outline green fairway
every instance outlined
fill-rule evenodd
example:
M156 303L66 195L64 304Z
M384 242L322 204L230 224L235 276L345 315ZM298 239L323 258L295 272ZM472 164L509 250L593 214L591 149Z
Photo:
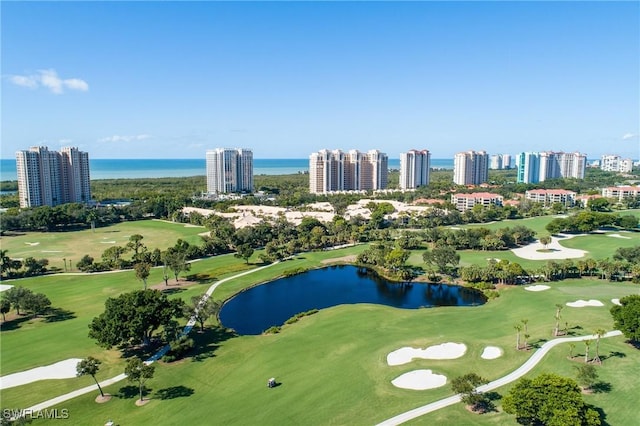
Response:
M64 271L63 258L68 263L72 260L72 270L76 269L75 265L86 253L98 261L105 250L112 246L125 246L132 234L140 234L145 238L141 241L150 250L157 248L164 250L168 247L174 245L177 239L182 239L192 244L200 245L201 239L198 234L207 231L204 227L154 220L144 220L146 221L124 222L106 227L95 228L95 231L87 230L68 232L30 232L20 235L0 237L0 241L3 250L8 250L9 257L22 259L29 257L49 259L49 268L57 267Z
M565 308L562 316L576 334L585 334L600 326L610 329L613 323L607 309L612 306L610 299L638 291L636 286L585 280L569 280L551 284L552 290L536 293L516 287L503 290L501 297L481 307L405 310L373 305L349 305L330 308L287 327L278 335L226 337L216 343L212 341L199 357L170 365L158 364L156 377L149 382L153 401L145 407L135 407L134 398L122 396L102 405L93 403L94 394L85 395L58 406L69 409L75 422L86 425L96 418L130 424L147 424L149 416L161 416L168 423L196 423L210 412L215 412L215 422L222 424L254 423L295 424L310 422L317 424L370 424L449 395L448 386L426 391L412 391L394 388L389 381L401 374L419 368L429 368L450 378L468 371L477 371L489 379L501 377L523 363L531 353L514 350L515 334L512 326L524 318L529 319L530 342L534 344L551 338L555 304L582 299L599 298L607 307L593 308ZM455 360L418 360L406 365L390 367L386 365L386 354L405 346L424 347L449 341L465 343L469 349L463 357ZM88 377L28 385L3 391L1 395L6 406L23 406L91 383ZM305 259L286 262L222 285L220 296L287 269L319 263L320 258L336 257L362 249L358 247L331 253L304 254ZM105 355L83 335L68 344L68 355L40 357L57 360L73 356L83 356L92 348L104 359ZM507 421L503 414L479 416L461 411L460 423L491 424L496 417L499 424ZM504 350L504 356L496 360L482 360L479 355L486 344L498 346ZM9 349L23 344L35 353L41 352L39 345L26 344L28 339L6 343L3 335L3 366ZM635 364L629 362L619 363L616 356L604 361L632 375ZM606 407L608 399L602 397L602 409L624 418L624 405ZM127 382L121 382L106 389L112 394L127 393ZM275 389L266 389L266 379L274 376L283 384ZM113 367L109 372L114 376L123 363L113 354ZM228 255L222 263L208 265L228 268L236 259ZM60 335L51 346L64 345L65 337ZM207 262L222 262L217 259L199 262L203 272ZM548 369L556 372L556 363L549 363ZM620 385L612 382L612 395ZM43 324L33 329L43 329L53 324ZM135 289L135 281L125 285ZM27 331L19 329L6 335ZM202 339L212 338L210 331ZM8 359L14 366L20 362ZM165 400L167 394L178 394Z

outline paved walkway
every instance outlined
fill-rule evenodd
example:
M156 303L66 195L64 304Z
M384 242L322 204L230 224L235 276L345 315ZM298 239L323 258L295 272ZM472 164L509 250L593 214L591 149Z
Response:
M518 379L533 369L552 348L562 343L580 341L591 339L597 339L596 335L583 336L554 339L545 343L522 365L511 373L504 376L485 385L478 387L478 391L485 392L493 390ZM454 404L460 402L461 398L460 394L458 394L414 409L403 413L382 422L377 426L385 426L398 425L421 416ZM602 337L611 337L623 335L621 331L615 330L607 333Z
M97 391L96 385L91 385L48 400L30 407L25 410L25 412L36 412L56 405L84 394ZM274 263L244 272L238 274L218 281L211 285L203 297L203 301L209 298L218 286L226 282L270 267L275 265L280 262L274 262ZM105 387L123 380L127 377L124 373L100 382L101 387ZM164 356L169 349L168 344L144 362L150 364ZM192 317L183 330L183 334L188 334L196 323L195 319Z

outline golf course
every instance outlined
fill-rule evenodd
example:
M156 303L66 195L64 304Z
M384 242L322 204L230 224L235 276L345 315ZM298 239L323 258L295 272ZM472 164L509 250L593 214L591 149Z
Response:
M124 380L103 388L113 396L108 403L96 404L98 389L51 407L68 410L70 424L138 424L217 424L377 424L411 409L454 395L448 382L454 377L474 372L491 381L505 376L526 362L541 345L553 339L555 305L563 305L561 325L568 330L565 337L589 335L598 329L614 330L610 309L619 298L640 292L638 284L584 278L542 283L550 287L543 291L526 291L526 286L502 286L497 297L480 306L401 309L373 304L351 304L331 307L282 327L280 333L240 336L210 318L204 332L190 331L197 347L186 358L172 363L156 362L155 376L146 383L148 404L136 407L137 385ZM149 357L152 352L105 350L88 337L88 323L104 310L105 299L143 288L133 270L94 274L64 273L2 282L48 295L55 313L46 318L18 317L2 324L0 363L2 377L65 360L91 356L103 362L96 378L101 381L123 374L127 356ZM259 250L247 262L230 254L192 261L190 271L181 275L181 284L164 285L162 268L152 268L147 285L164 290L169 297L187 300L204 293L219 280L226 280L214 289L211 298L220 302L249 287L274 280L298 269L311 269L344 263L368 247L364 244L340 249L304 253L260 269ZM141 234L149 249L171 247L179 237L195 244L206 229L159 221L141 221L84 231L57 233L30 233L2 238L2 246L14 257L46 257L62 271L63 259L80 259L85 253L98 258L112 240L123 246L130 235ZM602 364L596 366L601 385L598 392L584 395L585 401L601 409L607 425L636 425L640 350L629 345L623 336L603 338L598 347ZM2 409L23 409L94 383L90 376L36 381L0 390ZM458 424L473 425L516 424L514 416L504 413L497 397L495 411L480 415L471 412L459 403L411 420L406 424ZM585 257L610 258L618 247L640 246L639 233L607 231L559 241L560 246L586 251ZM548 372L575 378L575 367L583 364L585 344L562 344L552 349L526 377ZM400 365L388 365L387 355L402 348L425 348L448 343L465 344L464 354L452 359L415 359ZM520 263L525 269L542 267L547 261L525 259L506 251L460 251L460 265L486 265L488 258ZM446 385L424 390L402 389L391 384L398 376L425 368L447 378ZM487 226L512 226L519 224L542 230L549 217L496 223ZM529 350L517 350L515 324L527 323ZM488 360L480 355L487 346L500 348L500 356ZM566 304L582 300L601 301L601 306L572 307ZM421 265L421 251L414 251L409 259L410 264ZM494 390L504 397L512 383ZM266 381L274 376L279 386L267 388ZM60 421L42 419L34 424L56 424Z

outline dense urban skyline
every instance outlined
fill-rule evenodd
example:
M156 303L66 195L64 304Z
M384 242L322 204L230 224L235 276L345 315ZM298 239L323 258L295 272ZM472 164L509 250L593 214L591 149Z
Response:
M214 2L4 2L2 8L2 159L13 159L16 151L43 144L53 149L73 145L97 158L201 158L207 150L217 147L252 146L255 158L302 158L327 146L347 146L364 151L374 147L394 158L411 149L429 149L433 158L452 158L456 152L482 149L491 154L554 150L586 152L591 159L609 153L638 159L640 139L640 5L636 2L439 2L373 3L308 2L292 3Z

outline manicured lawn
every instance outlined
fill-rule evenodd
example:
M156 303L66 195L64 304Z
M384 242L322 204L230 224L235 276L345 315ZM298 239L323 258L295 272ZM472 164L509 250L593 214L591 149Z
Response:
M72 260L72 269L76 270L75 264L86 254L99 261L103 252L111 246L125 246L132 234L139 234L145 237L142 241L150 251L156 248L163 250L172 245L180 238L192 244L200 244L202 240L197 234L206 232L206 228L155 220L144 220L146 221L125 222L106 227L95 228L95 233L89 229L80 231L64 232L30 232L15 236L1 236L0 240L3 250L8 250L9 257L20 258L33 257L37 259L44 258L49 259L49 268L57 267L64 271L63 258L68 263Z
M482 227L493 230L509 227L513 228L515 226L524 226L531 229L536 232L536 236L548 234L548 231L546 231L545 226L554 219L560 216L556 215L550 215L546 216L542 216L529 218L510 220L506 220L488 223L478 224L456 225L456 227L465 228Z
M585 250L590 253L586 256L596 259L603 259L607 257L611 259L616 250L621 247L632 247L640 245L640 233L636 232L618 232L612 231L605 234L597 233L577 236L573 238L561 241L561 245L568 248L575 248ZM625 238L615 237L611 235L618 235Z
M57 408L68 408L75 423L86 424L111 418L122 424L146 424L150 418L162 418L165 424L181 423L196 424L209 415L218 424L301 424L370 424L449 395L449 386L427 391L412 391L394 388L389 382L402 373L419 368L429 368L450 378L469 371L477 371L489 379L501 377L523 363L530 353L513 349L515 339L514 324L525 318L529 319L530 343L551 338L555 304L581 299L598 298L607 306L598 308L564 308L563 317L579 335L600 327L611 328L610 299L637 292L637 286L585 280L569 280L561 283L551 283L552 290L535 293L516 287L504 289L501 297L481 307L405 310L373 305L345 305L324 310L295 324L287 326L277 335L232 337L209 343L197 359L189 359L170 365L158 364L156 377L149 382L154 401L144 407L134 406L135 397L114 398L109 404L98 405L93 402L94 394L85 395L63 404ZM388 367L385 362L387 353L404 346L423 347L448 341L466 343L468 352L460 359L439 361L419 360L402 366ZM36 384L7 390L1 394L4 401L11 406L39 402L28 395L32 392L44 397ZM476 415L461 411L458 424L486 424L512 422L504 414ZM506 354L497 360L482 360L479 355L485 345L500 346ZM284 263L259 273L278 272L275 268L300 266L317 258L334 254L314 253L305 259ZM630 362L618 363L621 358L612 357L604 362L631 377L636 364ZM602 408L614 418L624 418L625 406L606 406L608 399L602 399ZM229 287L242 286L259 277L249 275L239 280L244 283L229 282ZM275 389L266 389L266 379L274 377L283 384ZM90 384L89 378L67 380L79 387ZM116 395L127 383L121 382L106 389ZM621 386L613 374L611 396ZM160 396L172 388L174 398L161 400ZM601 354L608 354L613 350L603 344ZM547 368L555 372L557 363L551 362ZM563 366L557 370L564 374Z
M204 418L216 424L372 424L452 394L448 386L425 391L398 390L390 383L396 376L415 369L427 368L451 378L469 372L478 372L491 381L520 366L532 352L516 351L514 325L528 318L529 342L534 345L550 339L556 302L562 304L579 299L600 299L606 307L563 308L563 320L576 335L588 334L597 328L612 329L611 299L638 293L638 285L584 279L550 283L551 290L531 293L518 286L501 289L501 296L480 307L454 307L406 310L374 305L344 305L326 309L284 328L279 335L236 336L211 327L203 334L191 333L200 344L196 356L171 364L157 363L156 375L148 384L153 401L143 407L135 407L135 394L124 380L105 389L116 397L106 404L93 403L98 390L57 406L68 409L73 424L101 424L112 418L117 424L147 424L162 419L161 424L201 424ZM89 321L103 311L105 298L143 287L132 271L96 275L59 275L12 281L48 295L55 307L65 310L71 318L45 324L42 320L23 321L17 329L2 329L0 355L3 375L73 357L95 356L104 362L98 378L102 380L123 372L124 361L119 352L100 349L87 335ZM633 424L634 401L640 390L636 380L640 352L626 345L623 338L603 339L600 353L608 357L600 370L601 379L611 384L611 392L587 396L588 400L605 411L609 424ZM220 285L212 297L221 301L249 286L271 280L289 270L323 266L323 261L360 253L366 245L333 251L309 253ZM227 255L194 262L188 275L199 284L172 293L171 297L189 298L203 293L212 282L258 266ZM90 377L45 381L0 391L2 407L25 407L93 383ZM423 347L448 342L466 343L468 350L459 360L418 360L406 365L390 367L386 364L387 353L405 346ZM513 417L500 412L477 416L459 404L418 419L413 424L495 424L516 423ZM573 377L573 362L566 359L568 347L562 346L552 351L530 376L546 370ZM486 264L487 258L507 259L532 269L546 262L521 260L509 251L493 252L461 252L461 264ZM580 244L572 247L598 251L603 243L618 243L601 250L609 257L619 245L630 240L595 235L568 240L562 244L586 242L590 249ZM486 345L501 346L505 355L493 361L479 358ZM158 232L166 233L174 227L180 232L200 232L204 230L157 222ZM162 268L155 268L148 285L162 283ZM118 230L126 235L141 233L147 242L146 228ZM282 385L268 390L266 380L274 376ZM410 262L420 265L422 251L413 252ZM515 221L489 225L514 226ZM576 344L576 353L583 353L584 347ZM166 247L176 242L167 237ZM497 389L503 395L509 388Z

